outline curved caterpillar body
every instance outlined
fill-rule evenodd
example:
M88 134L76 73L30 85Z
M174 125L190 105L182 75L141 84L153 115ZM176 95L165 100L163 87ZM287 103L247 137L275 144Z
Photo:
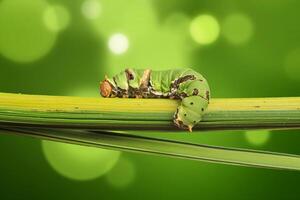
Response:
M181 103L178 107L173 119L175 125L180 128L187 129L191 131L193 126L200 121L209 103L210 93L209 85L203 76L194 70L186 68L162 71L153 71L149 69L142 70L140 69L127 69L111 78L105 77L105 80L100 83L100 94L104 97L136 98L164 98L181 99Z

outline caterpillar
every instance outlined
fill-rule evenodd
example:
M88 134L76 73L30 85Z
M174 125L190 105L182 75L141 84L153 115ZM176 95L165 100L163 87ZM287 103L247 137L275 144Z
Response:
M182 129L186 129L191 132L194 125L201 121L203 115L208 106L210 98L210 91L209 86L205 78L199 73L189 68L185 68L162 71L153 71L150 69L131 69L129 68L110 78L109 79L106 75L104 80L100 84L100 92L101 96L111 98L115 97L124 98L164 98L177 99L181 100L180 104L174 114L173 121L176 126Z

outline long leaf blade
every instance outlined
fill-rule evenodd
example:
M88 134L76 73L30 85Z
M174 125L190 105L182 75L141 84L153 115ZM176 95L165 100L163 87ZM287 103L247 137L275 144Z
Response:
M107 132L75 130L53 129L12 128L8 126L8 128L2 127L2 130L8 132L16 134L25 134L39 138L51 140L84 145L125 151L129 151L143 153L147 153L186 159L204 161L221 163L225 164L250 166L277 169L296 170L300 170L300 156L296 155L278 153L234 148L229 148L183 142L161 139L157 139L146 137L141 137L141 136Z

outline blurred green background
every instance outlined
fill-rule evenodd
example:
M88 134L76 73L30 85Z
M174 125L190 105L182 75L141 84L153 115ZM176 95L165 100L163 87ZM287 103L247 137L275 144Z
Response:
M299 9L300 1L290 0L239 1L235 0L212 1L204 0L126 0L0 0L0 91L18 93L98 97L98 82L106 75L112 75L127 67L161 69L168 69L178 67L191 67L203 74L209 81L213 98L299 96L300 92L300 14ZM106 150L45 141L30 138L1 134L0 139L0 199L152 199L299 199L300 193L299 188L300 172L250 168L207 163L187 160ZM299 131L219 131L190 134L157 132L148 134L158 137L178 139L199 143L266 150L300 154L300 138Z

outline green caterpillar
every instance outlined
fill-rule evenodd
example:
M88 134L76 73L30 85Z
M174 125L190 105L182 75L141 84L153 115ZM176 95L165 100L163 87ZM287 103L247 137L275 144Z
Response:
M192 127L200 121L209 103L210 93L209 85L203 76L194 70L186 68L162 71L153 71L149 69L142 70L140 69L127 69L111 78L105 77L105 80L100 83L100 94L104 97L135 98L163 98L180 99L182 100L175 113L173 118L174 124L180 128L192 131Z

